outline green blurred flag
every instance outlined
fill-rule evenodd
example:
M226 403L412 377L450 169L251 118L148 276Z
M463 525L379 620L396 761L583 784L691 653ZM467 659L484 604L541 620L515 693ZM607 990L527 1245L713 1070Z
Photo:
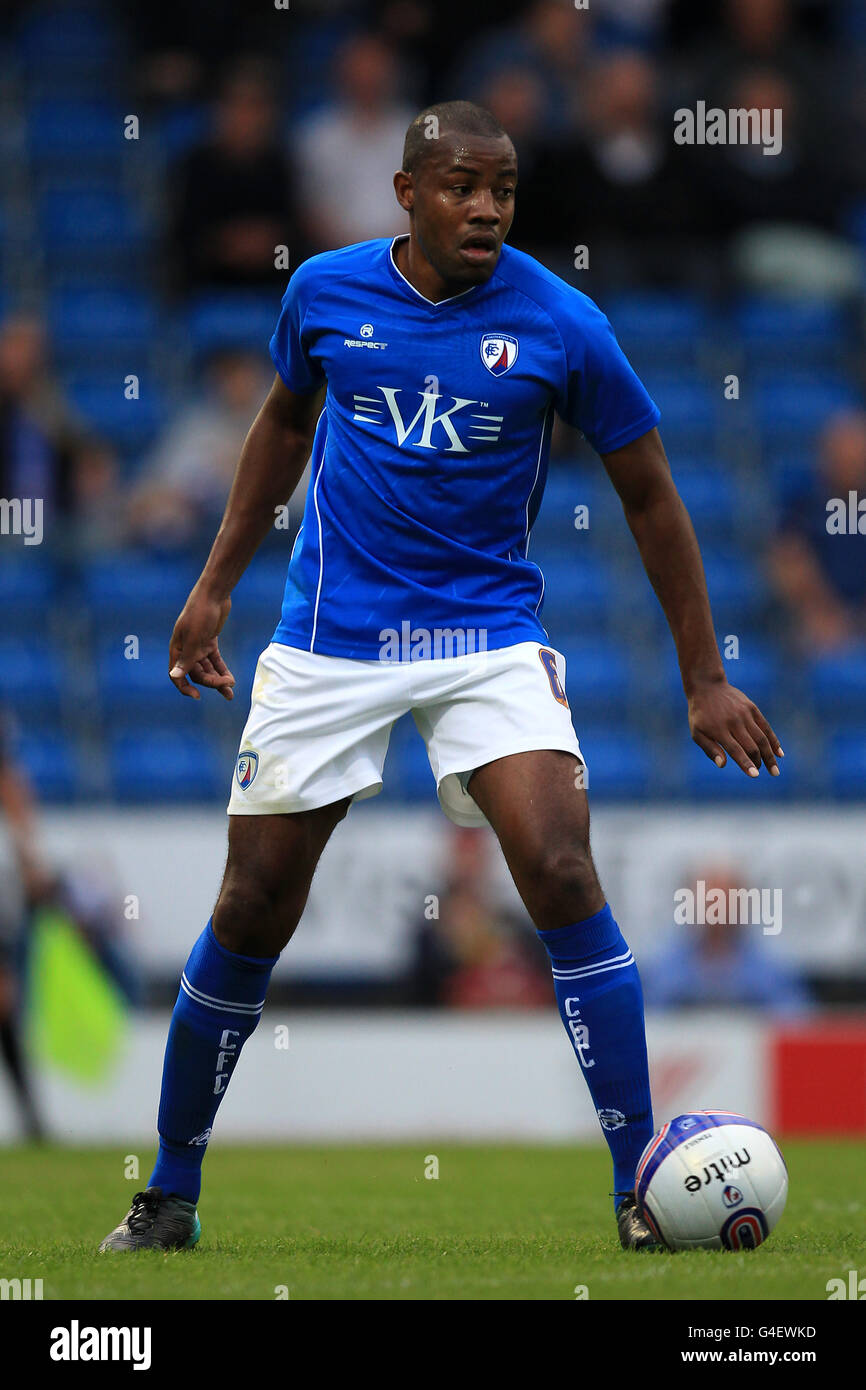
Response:
M94 1084L104 1081L119 1058L126 1031L126 1005L121 994L72 920L56 907L38 909L31 925L28 1001L28 1029L33 1058L66 1074L77 1081Z

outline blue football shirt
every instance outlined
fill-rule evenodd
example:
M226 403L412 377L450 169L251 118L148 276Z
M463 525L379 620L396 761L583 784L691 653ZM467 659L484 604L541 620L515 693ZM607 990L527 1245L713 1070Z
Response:
M308 394L327 384L325 405L316 429L304 518L291 558L281 616L273 641L325 654L362 659L378 659L393 633L471 632L475 650L548 638L541 621L545 579L528 556L529 536L544 492L554 411L580 430L599 454L624 446L657 425L659 412L621 351L606 318L590 299L523 253L506 245L490 280L437 304L429 301L404 278L393 260L398 238L376 240L315 256L301 265L290 280L270 348L275 367L289 390ZM458 654L421 640L400 648L400 658Z

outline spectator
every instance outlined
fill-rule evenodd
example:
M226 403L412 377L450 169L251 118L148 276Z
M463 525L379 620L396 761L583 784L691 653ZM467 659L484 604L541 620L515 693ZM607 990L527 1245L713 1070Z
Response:
M836 413L827 422L818 441L818 469L812 486L789 503L771 554L771 570L777 591L787 607L796 636L808 653L843 647L866 636L866 568L863 535L849 530L841 533L828 528L828 502L837 498L846 508L850 491L866 497L866 411L853 410Z
M52 378L48 362L45 330L40 320L29 316L12 316L0 327L0 496L43 500L43 529L66 556L74 556L82 544L85 548L118 540L119 513L116 462L108 446L88 434Z
M339 50L333 75L337 99L302 125L297 138L297 153L301 174L306 232L318 252L374 238L406 231L406 217L388 191L393 175L400 166L406 129L417 112L396 99L397 71L391 51L379 38L369 34L353 37Z
M11 750L11 724L0 709L0 814L11 854L11 862L2 864L3 891L0 895L0 1059L14 1090L23 1128L28 1138L36 1142L43 1137L43 1129L27 1064L23 1043L21 982L23 925L30 908L48 897L52 881L37 849L34 799L27 779L14 761Z
M521 165L514 232L563 274L555 257L579 245L588 247L588 270L576 282L592 294L614 282L666 283L715 274L703 237L710 228L689 186L689 151L675 144L670 130L662 129L658 71L644 54L624 50L601 59L586 77L583 135L574 145L561 146L549 141L531 160L529 186L524 185Z
M457 1008L514 1007L519 1008L549 1006L550 982L544 953L540 950L529 921L496 904L490 881L490 837L483 830L455 829L452 835L449 880L440 902L438 918L421 923L415 940L416 953L412 976L413 1003L440 1004Z
M592 15L590 10L578 11L571 0L533 0L524 15L511 25L498 26L483 34L465 53L459 62L450 86L454 92L467 99L480 101L483 90L501 71L522 69L533 74L542 85L544 94L543 124L548 140L561 141L572 133L580 121L582 109L581 92L587 69L587 56L592 34Z
M182 289L282 287L286 271L275 267L277 246L288 245L292 266L306 254L299 238L295 217L296 200L290 168L279 142L276 102L263 66L247 62L228 73L213 111L213 137L187 155L173 176L174 234L178 283Z
M775 120L782 147L768 156L760 143L704 145L696 156L697 196L706 203L708 215L726 238L757 224L791 224L834 230L839 217L841 190L838 174L804 109L802 94L779 69L770 65L741 69L733 78L720 104L722 108L780 112Z
M779 955L776 936L772 938L775 949L771 950L758 922L742 923L740 911L731 909L732 895L742 888L737 874L729 866L718 866L702 874L708 918L719 916L722 920L684 926L658 957L641 970L647 1005L659 1009L698 1007L759 1008L766 1016L791 1017L807 1010L810 996L794 970ZM711 905L717 902L726 904L716 912Z
M168 428L146 465L130 501L129 522L133 536L156 549L184 548L212 532L222 513L244 440L269 385L258 358L242 351L225 351L214 355L206 366L204 399L185 408Z

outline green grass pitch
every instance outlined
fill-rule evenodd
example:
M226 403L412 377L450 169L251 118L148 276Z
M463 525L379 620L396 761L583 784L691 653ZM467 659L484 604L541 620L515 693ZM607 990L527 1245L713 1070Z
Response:
M767 1244L755 1252L645 1255L620 1251L612 1215L607 1154L603 1149L500 1145L480 1146L230 1147L216 1144L205 1162L201 1244L193 1253L98 1256L98 1241L119 1221L142 1182L124 1181L121 1151L29 1148L0 1150L0 1277L42 1278L44 1299L272 1300L280 1296L296 1300L574 1300L576 1287L585 1285L590 1300L706 1299L826 1300L826 1281L855 1269L866 1275L862 1174L866 1168L866 1143L783 1143L791 1179L787 1210ZM429 1154L438 1157L439 1178L424 1178ZM144 1179L152 1154L140 1153Z

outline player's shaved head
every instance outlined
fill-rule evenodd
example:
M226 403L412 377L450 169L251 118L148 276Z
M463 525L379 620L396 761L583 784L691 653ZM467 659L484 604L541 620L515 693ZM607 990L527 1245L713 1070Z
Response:
M406 173L415 174L424 161L437 151L441 138L458 136L491 139L508 138L507 133L493 114L484 108L468 101L451 101L430 106L420 113L409 126L404 143L402 170Z

